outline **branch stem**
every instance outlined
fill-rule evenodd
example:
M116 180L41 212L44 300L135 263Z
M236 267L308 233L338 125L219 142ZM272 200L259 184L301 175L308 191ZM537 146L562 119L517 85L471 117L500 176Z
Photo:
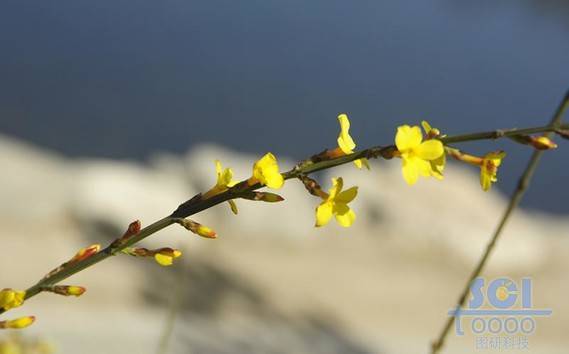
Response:
M495 247L510 217L522 199L529 185L544 151L540 150L535 150L532 155L525 170L519 180L516 188L511 197L507 207L498 224L480 259L465 284L456 304L456 314L465 305L470 289L472 283L483 271L491 254ZM547 136L557 129L567 129L561 123L562 118L569 105L569 91L568 91L552 118L550 125L538 128L523 129L514 131L524 135L542 132ZM455 320L455 316L450 316L447 320L436 341L433 342L431 349L432 354L438 353L443 347L451 327ZM470 134L471 140L485 139L481 136L487 136L491 133L486 133ZM516 136L509 131L500 136ZM457 136L448 140L457 139Z
M200 194L182 204L169 216L165 217L142 229L139 233L128 239L128 241L115 248L109 246L92 256L73 264L41 280L26 290L26 300L42 292L45 287L54 285L81 271L90 267L141 241L151 235L175 223L177 218L184 218L210 208L227 200L238 198L247 193L264 187L259 184L248 186L244 180L236 186L210 198L202 199ZM361 158L377 158L382 157L389 160L397 149L393 144L387 146L377 146L355 152L349 155L342 156L323 161L313 162L309 159L304 161L289 171L283 174L284 179L290 179L346 164ZM488 139L494 139L524 135L536 133L552 132L559 129L569 129L569 124L561 125L554 121L551 125L531 128L500 130L485 132L444 137L439 139L445 144ZM0 308L0 314L6 311ZM538 151L534 155L540 156Z

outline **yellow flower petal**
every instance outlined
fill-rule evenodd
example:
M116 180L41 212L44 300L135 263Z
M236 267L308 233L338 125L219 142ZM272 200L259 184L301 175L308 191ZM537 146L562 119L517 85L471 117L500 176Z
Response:
M416 152L419 158L426 160L434 160L440 157L444 152L444 148L442 142L438 140L427 140L422 143L416 148Z
M284 178L283 177L278 171L278 170L273 171L275 172L269 172L266 177L266 182L265 184L269 187L275 189L279 189L283 186L284 182Z
M259 160L254 164L253 171L253 177L263 184L269 187L274 189L278 189L282 187L284 183L284 178L280 173L276 158L272 153L268 153Z
M366 168L366 169L370 170L370 168L369 161L365 158L361 158L363 159L354 160L354 164L357 165L355 166L361 169L364 165Z
M329 202L322 202L316 209L316 227L320 227L326 225L330 220L333 214L332 209L333 211L333 204Z
M237 182L232 181L233 175L233 171L229 168L223 169L221 164L219 160L215 160L216 168L217 179L216 186L219 190L224 190L235 185Z
M352 187L348 189L344 191L343 191L337 195L336 200L338 203L342 203L346 204L354 200L357 195L358 189L358 187Z
M422 141L422 134L420 128L417 126L411 127L408 125L403 125L398 128L395 140L396 146L399 151L403 153L407 150L412 149L420 145Z
M430 161L431 169L431 175L440 180L444 179L443 173L446 163L446 156L444 153L439 158Z
M337 221L341 226L346 227L350 227L354 222L356 218L356 216L353 210L346 206L346 211L342 213L339 212L335 214L335 217Z
M338 177L340 178L332 178L332 182L333 184L329 191L329 195L328 200L331 200L336 198L336 197L341 191L343 187L343 181L342 177Z
M432 174L432 170L431 165L429 161L418 158L415 158L413 163L416 164L420 176L427 177L431 176Z
M353 149L357 146L356 145L352 138L349 134L350 123L347 114L342 114L338 116L339 124L340 122L341 131L338 137L337 141L340 148L345 154L349 154L353 153Z
M480 175L480 182L481 186L484 191L488 191L491 188L492 180L491 176L489 174L485 173L482 172Z
M173 264L173 257L171 256L160 254L158 253L154 255L156 262L162 266L169 266Z
M402 173L405 180L409 185L413 185L417 182L419 175L419 170L417 165L415 162L416 159L413 159L403 158L402 163Z

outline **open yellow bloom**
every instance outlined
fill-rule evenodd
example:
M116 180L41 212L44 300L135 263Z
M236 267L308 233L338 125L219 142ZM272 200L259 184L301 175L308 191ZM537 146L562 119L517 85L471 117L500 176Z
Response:
M231 168L223 168L219 160L215 160L217 179L215 186L203 195L202 198L207 199L213 196L223 192L237 184L237 182L233 180L233 172ZM238 212L237 206L233 200L228 200L232 211L236 215Z
M20 329L25 328L29 326L35 321L35 317L33 316L25 316L27 317L16 318L18 319L4 321L0 321L0 329Z
M274 189L278 189L282 187L284 183L284 177L279 173L279 168L276 157L271 153L269 152L254 164L253 171L253 178L257 181L269 187Z
M325 225L329 222L332 216L334 216L339 224L344 227L348 227L352 225L355 220L356 216L353 210L347 205L357 196L358 187L352 187L342 192L343 184L343 179L341 178L332 178L333 185L328 194L323 192L324 196L323 197L324 201L316 208L316 222L315 226L318 227Z
M26 291L19 291L7 288L0 291L0 308L3 308L5 310L9 310L9 309L21 306L24 301Z
M497 151L486 154L483 158L482 164L480 165L481 169L480 178L480 182L483 190L488 191L491 187L492 183L497 182L497 170L506 154L502 151Z
M162 266L169 266L173 264L173 260L181 256L182 255L181 251L180 251L176 249L165 248L160 250L154 255L154 257L156 262Z
M227 168L223 169L220 160L215 160L217 179L216 185L215 188L222 190L228 189L238 183L232 180L233 176L233 172L231 168Z
M423 141L423 137L420 128L416 126L403 125L398 128L395 140L396 146L401 155L402 161L402 169L403 177L410 186L416 183L420 175L426 177L433 175L433 170L431 166L431 162L440 158L444 153L444 148L442 142L434 139Z
M338 145L342 152L347 155L354 153L353 149L355 149L356 145L349 133L350 123L347 114L340 114L338 117L338 122L339 120L341 130L337 140ZM354 163L358 168L362 168L364 165L368 170L370 167L367 159L363 158L354 161Z

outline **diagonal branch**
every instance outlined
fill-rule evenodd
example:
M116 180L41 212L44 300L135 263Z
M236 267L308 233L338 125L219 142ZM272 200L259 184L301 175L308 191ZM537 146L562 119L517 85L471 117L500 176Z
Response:
M131 237L124 243L118 246L112 244L92 256L66 267L60 271L44 278L26 290L26 300L42 292L45 287L56 284L63 280L112 256L124 249L137 243L157 232L173 224L178 220L192 215L229 200L239 198L255 190L263 188L262 184L248 185L246 181L242 181L233 187L212 197L205 199L199 194L182 204L170 215L165 217L142 229L135 235ZM362 158L380 158L391 159L397 149L393 144L385 146L377 146L355 152L352 154L325 160L315 159L306 159L289 171L283 174L284 179L288 180L304 175L346 164ZM552 124L553 125L522 129L512 129L444 137L439 139L445 144L487 139L496 139L506 137L521 136L533 133L551 132L569 129L569 124L562 125ZM0 307L0 314L6 311Z

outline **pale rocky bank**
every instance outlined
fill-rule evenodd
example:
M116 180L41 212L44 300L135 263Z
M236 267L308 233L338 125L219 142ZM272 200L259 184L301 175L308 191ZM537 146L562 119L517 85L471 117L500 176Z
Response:
M444 181L422 180L412 188L406 185L400 175L399 161L372 162L372 171L359 171L352 164L316 176L327 189L332 176L344 176L345 186L359 185L359 194L352 206L358 215L354 227L344 229L333 223L317 230L313 225L317 199L307 194L300 182L290 180L280 192L287 201L272 205L238 199L239 216L232 215L226 203L193 217L218 231L218 240L201 239L175 225L142 242L147 247L173 246L184 250L183 258L173 266L165 269L150 261L120 255L69 279L66 283L87 286L88 292L79 299L43 294L3 316L34 314L38 320L24 335L39 336L53 342L59 353L154 353L172 301L181 298L170 349L170 353L424 353L440 329L504 209L507 200L497 192L484 193L479 188L477 172L450 165ZM96 242L104 245L121 234L130 222L139 218L144 226L172 212L180 203L215 183L214 158L233 168L236 178L248 178L255 156L240 154L215 146L201 146L182 156L158 154L146 163L96 159L71 159L0 135L0 287L25 288L83 247ZM490 279L502 276L533 279L533 298L535 307L553 309L553 317L538 319L536 333L529 337L529 353L565 353L569 340L565 333L569 323L569 307L567 303L569 252L569 218L518 209L491 259L485 275ZM474 336L458 337L451 333L445 353L470 353L476 351ZM292 167L293 161L282 160L282 169Z

